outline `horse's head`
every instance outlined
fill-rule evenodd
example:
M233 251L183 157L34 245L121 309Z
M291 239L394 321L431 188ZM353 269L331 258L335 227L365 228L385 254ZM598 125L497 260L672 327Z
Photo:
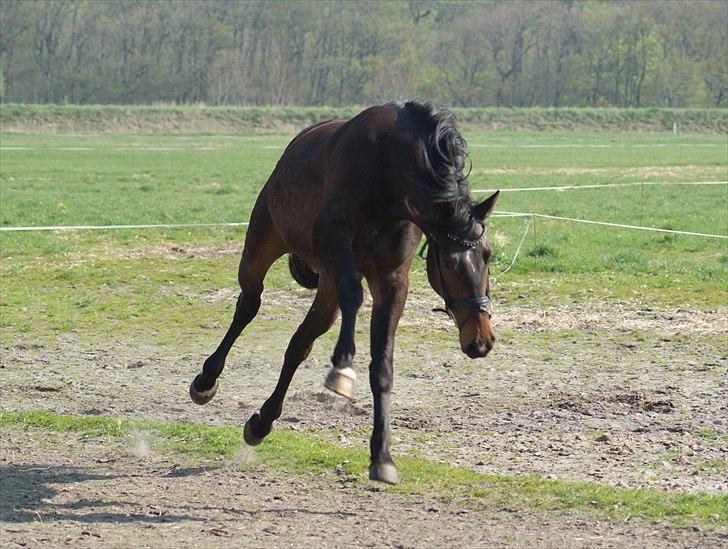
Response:
M495 340L491 320L491 307L489 293L489 263L492 252L488 242L484 222L493 210L498 196L497 192L481 203L473 207L472 211L474 222L467 233L456 235L447 233L439 234L428 234L427 274L431 286L445 301L445 310L453 319L458 327L461 350L471 358L482 358L491 350Z

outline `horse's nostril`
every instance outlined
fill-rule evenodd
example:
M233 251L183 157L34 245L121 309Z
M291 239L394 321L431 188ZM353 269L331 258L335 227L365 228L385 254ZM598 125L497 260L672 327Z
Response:
M485 356L490 350L493 344L481 342L472 341L464 350L466 355L471 358L480 358Z

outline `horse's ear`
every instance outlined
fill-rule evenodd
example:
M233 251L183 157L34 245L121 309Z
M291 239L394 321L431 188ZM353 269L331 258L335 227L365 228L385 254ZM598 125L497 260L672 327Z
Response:
M484 221L493 211L496 203L499 196L500 191L499 190L482 202L476 205L473 210L473 214L475 218Z

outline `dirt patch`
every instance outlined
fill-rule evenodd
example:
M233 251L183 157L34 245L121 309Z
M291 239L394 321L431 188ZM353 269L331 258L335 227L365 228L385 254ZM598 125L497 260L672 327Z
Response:
M455 546L468 547L502 545L529 547L646 547L685 546L720 547L727 539L722 532L664 529L658 523L598 520L585 513L522 512L508 508L483 509L464 501L447 501L428 495L406 496L384 491L373 485L362 485L343 475L333 482L308 475L293 477L254 467L205 463L184 463L152 453L140 457L98 441L79 442L76 438L52 434L40 443L19 428L5 428L0 460L4 489L0 501L3 521L0 527L4 546L128 546L131 539L136 547L182 546L203 547L377 546L414 547Z
M608 307L583 305L574 306L548 307L538 309L526 308L505 308L497 312L498 326L504 329L528 333L568 330L596 332L605 331L621 331L625 332L646 331L677 337L683 334L728 334L728 310L706 311L679 308L670 310L659 310L629 303L615 303Z
M121 247L117 245L107 244L93 250L85 250L81 252L71 252L64 255L63 259L55 262L56 268L69 268L80 264L89 263L101 260L120 260L162 259L171 260L207 259L233 255L240 255L242 251L242 242L230 242L213 245L194 243L190 242L183 245L167 243L158 243L151 245L138 245L128 248Z
M542 310L519 307L498 307L494 320L499 341L486 360L471 361L460 352L454 327L447 316L431 312L432 300L412 296L401 324L395 356L396 378L392 414L394 456L412 451L443 462L470 467L482 472L535 474L567 480L589 480L617 486L728 493L728 397L728 354L726 350L726 312L648 309L631 303L570 305ZM276 383L287 338L265 339L265 332L244 333L231 353L218 396L203 408L189 403L188 384L224 332L228 319L224 317L198 340L181 339L172 346L83 342L69 333L48 346L21 340L2 349L2 408L13 410L47 409L55 412L241 425L269 395ZM372 420L372 405L367 379L369 297L359 321L357 367L360 373L355 402L340 400L322 389L337 328L318 341L310 358L298 370L277 428L294 430L323 429L338 443L342 434L350 444L367 446ZM260 321L293 325L303 317L311 299L310 292L266 291ZM234 300L238 292L228 289L194 296L209 301ZM597 439L604 434L610 439L608 445Z
M607 307L602 301L572 303L541 307L506 305L495 301L494 325L498 331L516 332L523 334L570 331L597 333L602 332L654 332L661 335L673 337L695 334L722 334L728 336L728 307L711 310L684 308L661 309L646 306L640 302L622 301L610 302ZM424 331L451 331L453 322L444 314L433 313L432 308L441 304L429 289L412 288L407 307L399 326L421 327ZM291 290L265 290L263 302L273 307L306 310L312 299L312 292L295 287ZM240 291L236 287L208 291L201 296L187 295L192 298L204 300L211 303L234 303ZM365 317L371 313L372 302L369 293L365 291L362 313Z
M634 413L645 412L670 413L674 411L675 407L672 401L667 399L656 399L647 394L643 391L631 392L615 396L614 400L619 403L623 403L630 406L630 411ZM668 391L662 391L664 394Z

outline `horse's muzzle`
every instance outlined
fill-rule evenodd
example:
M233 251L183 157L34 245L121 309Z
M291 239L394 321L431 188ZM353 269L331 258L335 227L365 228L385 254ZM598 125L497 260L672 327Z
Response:
M492 348L494 342L494 338L489 340L481 341L476 340L471 342L466 346L462 347L463 352L471 359L481 358L485 357Z

